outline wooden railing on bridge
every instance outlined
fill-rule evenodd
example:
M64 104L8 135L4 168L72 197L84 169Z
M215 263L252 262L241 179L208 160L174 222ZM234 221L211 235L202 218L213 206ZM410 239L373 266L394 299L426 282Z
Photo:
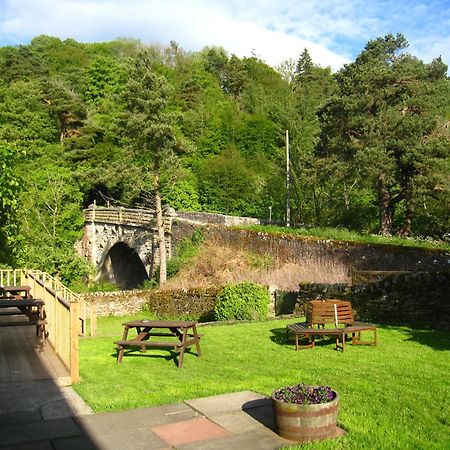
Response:
M47 324L45 329L48 333L48 341L69 371L72 383L79 381L79 370L78 337L86 334L86 327L87 319L90 318L90 335L95 334L96 322L96 315L95 306L87 303L76 294L62 284L59 280L44 272L38 270L16 269L0 269L0 285L27 285L31 287L31 296L44 300Z
M99 222L123 225L134 225L149 226L152 228L156 228L156 211L149 209L136 209L120 207L105 207L94 204L84 210L84 222ZM171 216L164 214L163 221L166 232L170 232L171 228Z

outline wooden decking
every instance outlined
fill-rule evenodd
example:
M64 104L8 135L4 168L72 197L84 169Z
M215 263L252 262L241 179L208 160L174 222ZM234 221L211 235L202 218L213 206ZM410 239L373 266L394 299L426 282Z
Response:
M49 343L44 348L36 334L36 326L9 326L7 327L0 327L0 383L8 382L27 381L47 379L52 379L60 385L65 385L70 384L70 377L68 371L57 356ZM14 320L14 318L6 316L0 316L1 322Z

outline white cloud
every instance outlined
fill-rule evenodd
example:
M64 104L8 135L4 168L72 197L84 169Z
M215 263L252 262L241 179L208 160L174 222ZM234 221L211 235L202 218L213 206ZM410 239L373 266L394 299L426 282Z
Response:
M250 55L252 51L271 64L276 65L288 58L297 58L304 48L308 47L317 63L338 68L348 60L338 53L330 51L326 46L286 32L280 29L275 30L266 28L265 24L252 21L252 14L233 14L232 8L225 8L223 3L203 1L178 1L174 0L156 1L133 0L126 2L115 0L78 1L72 0L19 0L4 2L4 16L0 21L0 35L3 41L11 43L22 42L40 34L45 34L65 38L72 37L81 41L91 41L108 40L120 36L138 38L147 43L167 43L171 40L175 40L188 50L198 50L207 45L223 46L226 50L239 56Z
M306 46L316 63L336 69L353 58L361 51L368 40L389 33L403 32L411 43L411 50L419 57L427 61L441 53L447 63L450 57L450 6L448 0L409 1L405 0L347 0L282 0L109 0L0 0L0 42L13 44L26 42L36 35L45 34L65 38L72 37L80 41L88 42L109 40L121 36L141 39L145 43L167 43L173 39L187 50L198 50L207 45L218 45L239 56L250 55L252 51L272 65L276 65L285 59L292 58L296 59Z

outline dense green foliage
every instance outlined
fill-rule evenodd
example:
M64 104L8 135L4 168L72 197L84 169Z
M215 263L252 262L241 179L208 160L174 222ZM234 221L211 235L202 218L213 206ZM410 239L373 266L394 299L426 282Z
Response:
M269 218L269 206L273 222L284 223L286 202L285 129L291 133L291 221L304 226L340 226L363 232L412 234L442 238L450 229L449 92L446 67L439 58L428 65L404 52L405 38L389 36L370 42L356 60L337 73L314 64L306 50L299 49L298 63L287 62L277 71L254 56L241 58L214 47L188 54L173 41L167 48L147 46L136 40L122 39L104 43L86 44L39 35L29 45L0 47L0 264L35 267L61 276L67 282L81 277L89 268L75 255L74 244L81 236L83 208L94 202L131 206L153 206L159 197L173 208Z
M114 341L121 338L123 329L122 323L137 317L99 317L98 326L98 337L82 339L80 343L80 364L81 382L73 387L96 412L114 411L175 403L190 399L249 390L270 396L275 389L303 382L312 385L329 385L340 394L338 424L348 432L341 438L297 446L303 449L441 449L450 447L448 428L450 413L448 398L450 378L448 359L450 350L450 335L448 331L378 326L379 345L375 347L348 345L344 353L335 351L333 339L317 341L314 349L295 351L295 343L286 337L286 327L292 320L278 320L244 324L200 327L202 357L195 356L195 348L184 355L183 370L178 369L169 352L163 349L153 349L144 354L137 350L117 365ZM118 385L121 389L110 389Z
M342 176L349 182L354 179L357 190L366 189L376 195L380 219L380 230L382 234L391 234L396 227L400 234L409 235L414 221L418 221L426 208L438 202L439 206L450 204L449 190L442 187L449 182L450 173L449 168L450 151L445 114L449 104L450 84L446 76L447 66L438 58L428 65L401 50L408 45L403 37L390 35L370 42L354 63L349 64L336 75L338 90L320 112L322 127L321 151L345 171ZM449 231L448 213L440 222L430 221L428 231L440 232ZM349 208L364 206L348 197Z
M217 297L215 304L214 313L216 320L261 320L267 316L268 308L268 304L270 300L269 294L267 289L259 285L247 282L235 284L230 284L226 286Z

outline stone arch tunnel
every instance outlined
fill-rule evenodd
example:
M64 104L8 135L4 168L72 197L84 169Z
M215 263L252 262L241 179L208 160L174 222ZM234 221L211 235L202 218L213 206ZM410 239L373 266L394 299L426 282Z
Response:
M124 242L118 242L112 246L106 255L103 261L98 278L100 280L104 280L117 285L122 289L131 289L139 287L144 281L148 279L148 275L145 267L137 251Z
M155 269L159 264L159 249L155 215L154 211L121 208L103 207L92 205L84 211L84 235L79 248L79 253L92 263L97 270L96 281L105 280L117 285L123 289L130 289L139 287L142 283L153 275ZM164 218L166 252L167 258L171 257L171 232L172 218L169 213Z

